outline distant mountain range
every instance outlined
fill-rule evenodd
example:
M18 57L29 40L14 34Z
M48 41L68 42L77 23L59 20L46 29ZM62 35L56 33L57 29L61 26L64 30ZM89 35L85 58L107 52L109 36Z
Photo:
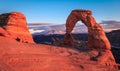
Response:
M49 24L50 25L46 24L42 25L44 24L30 23L32 24L28 24L29 30L32 35L38 35L42 34L40 35L44 34L48 35L46 34L65 34L66 31L64 30L66 30L65 25L66 24L56 25L51 25ZM112 32L110 31L115 30L120 29L120 22L116 21L103 21L100 23L103 28L105 32ZM73 31L71 32L74 33L87 33L87 31L88 31L86 26L82 24L82 25L79 23L77 23Z

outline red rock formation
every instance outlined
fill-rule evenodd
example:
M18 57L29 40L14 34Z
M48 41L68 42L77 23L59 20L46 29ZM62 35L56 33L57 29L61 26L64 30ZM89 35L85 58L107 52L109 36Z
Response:
M68 45L73 46L74 39L73 39L71 34L67 33L66 33L64 37L64 41L66 42L63 43L64 45ZM61 44L61 45L62 45L62 44Z
M67 37L69 36L67 35L70 35L76 23L76 22L81 21L87 26L88 30L88 39L87 48L92 49L93 49L93 48L97 50L98 51L94 54L98 53L96 54L98 55L91 57L91 59L96 61L101 64L115 65L113 64L115 64L115 60L110 50L111 48L111 47L110 43L105 34L103 29L102 28L96 21L92 15L91 11L87 10L73 10L69 16L68 17L66 24L66 33L64 38L64 42L67 43L69 44L67 45L72 45L74 43L72 37L72 36Z
M91 26L88 30L88 34L89 32L88 37L88 48L92 48L101 49L111 49L111 46L109 41L106 36L106 34L105 34L103 29L102 28L99 24L95 24L91 29Z
M69 16L68 17L66 24L66 34L64 40L64 41L69 43L70 44L68 41L68 39L69 41L70 39L72 44L73 41L71 39L73 38L71 37L66 37L69 33L69 36L72 31L76 23L76 22L81 21L87 26L88 30L88 48L96 48L100 49L98 48L102 49L100 48L105 49L110 49L111 45L110 47L110 43L107 38L101 26L97 23L96 22L93 16L92 17L92 12L88 10L73 10Z
M111 53L109 50L105 50L104 52L99 50L94 50L88 51L88 50L80 52L77 51L72 49L60 47L47 45L37 44L33 44L29 43L25 44L16 42L18 41L29 42L33 42L32 38L28 31L25 18L22 13L14 12L13 13L7 14L5 14L1 16L0 17L0 71L117 71L119 70L114 67L116 65ZM71 37L70 32L66 34L65 38ZM97 60L101 63L94 62L96 61L91 61L90 58L94 60L98 59ZM73 43L72 39L70 39L70 43L72 41ZM89 14L91 14L92 13L86 12ZM87 21L82 20L85 22ZM86 23L87 27L89 24L87 25ZM1 37L1 36L3 36L5 37ZM101 64L102 62L102 66ZM14 40L15 39L17 40Z
M16 39L17 41L24 42L28 42L33 43L33 41L32 37L29 32L27 26L26 18L25 17L22 13L18 12L13 12L9 13L0 15L0 28L1 26L0 30L0 34L6 37L13 38L11 39Z
M16 42L15 40L4 37L0 37L0 71L120 71L114 67L111 67L115 65L112 60L112 59L107 58L107 62L109 62L105 64L100 64L94 61L91 61L89 58L92 56L97 56L97 54L99 54L96 50L90 51L79 52L75 50L67 48L60 47L47 45L37 44L33 44L29 43L25 44ZM110 61L113 65L111 66L109 63ZM109 51L110 52L109 50L107 55L109 55ZM100 58L102 58L101 55ZM102 54L105 52L101 53ZM7 46L6 44L7 42ZM104 58L106 58L105 56Z

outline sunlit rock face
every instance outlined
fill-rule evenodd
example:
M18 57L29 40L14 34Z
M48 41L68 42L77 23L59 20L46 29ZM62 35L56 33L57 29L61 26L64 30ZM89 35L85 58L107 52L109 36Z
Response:
M29 32L27 26L26 18L22 13L18 12L10 12L12 13L1 14L0 17L0 35L14 39L15 39L20 42L28 42L33 43L33 41L32 37Z
M71 34L72 31L76 23L76 22L81 21L87 26L88 30L88 45L87 43L89 49L90 48L99 48L106 49L110 49L111 45L110 47L110 43L107 38L105 34L103 29L102 28L96 21L92 15L92 11L88 10L73 10L70 15L69 15L67 20L66 23L66 32L64 40L66 43L72 44L73 40L70 40L73 38L70 36L67 38L66 36Z
M28 31L25 18L23 14L16 12L11 12L13 13L5 14L0 16L0 71L118 71L117 67L115 67L116 65L114 58L110 50L103 50L99 49L97 50L79 49L81 50L72 49L65 47L55 46L39 44L23 43L19 43L16 41L25 42L33 42L32 38L29 32ZM72 37L69 32L67 32L65 37L68 39ZM86 43L83 42L81 47L85 48L87 46ZM60 40L58 39L53 39L53 44ZM91 30L90 27L89 29ZM73 43L72 39L71 40ZM86 22L85 20L84 22ZM93 42L92 44L94 44ZM14 40L15 39L17 40Z
M72 45L74 45L74 41L72 40L74 40L71 35L70 35L76 23L76 22L81 21L87 26L88 30L88 36L87 49L91 49L91 51L96 50L98 51L96 53L98 54L95 56L91 57L91 60L96 61L101 64L108 64L114 66L114 64L116 64L115 60L110 50L111 48L111 47L110 43L105 34L103 29L102 28L96 21L92 15L92 12L89 10L73 10L70 15L69 15L67 20L66 23L66 33L64 37L64 43L71 46Z

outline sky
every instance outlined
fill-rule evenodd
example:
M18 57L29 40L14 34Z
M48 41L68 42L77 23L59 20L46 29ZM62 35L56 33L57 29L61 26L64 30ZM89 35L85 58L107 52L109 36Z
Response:
M120 0L0 0L0 14L5 13L17 11L17 12L21 12L26 16L28 24L29 23L39 23L41 22L46 23L46 22L48 23L63 24L65 23L68 16L72 10L77 9L81 9L92 10L93 14L93 15L97 21L98 22L100 22L104 20L113 20L120 21L120 7L119 9L120 5Z

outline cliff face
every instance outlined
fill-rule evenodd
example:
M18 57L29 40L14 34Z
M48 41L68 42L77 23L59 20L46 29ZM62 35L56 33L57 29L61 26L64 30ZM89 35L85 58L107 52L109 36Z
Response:
M0 35L14 39L15 39L20 42L27 42L34 43L34 42L31 35L30 34L27 27L27 24L25 16L21 13L19 12L13 12L9 13L0 15Z

